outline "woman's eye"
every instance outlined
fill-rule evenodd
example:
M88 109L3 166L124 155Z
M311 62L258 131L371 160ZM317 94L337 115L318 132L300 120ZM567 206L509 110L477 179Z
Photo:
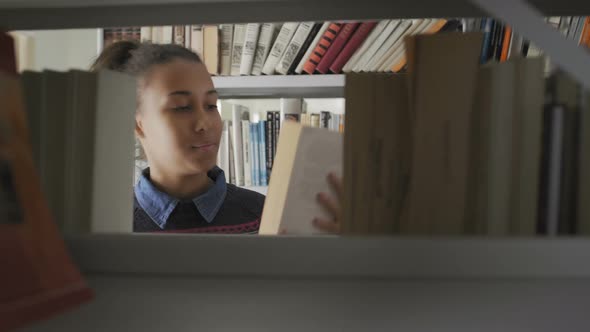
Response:
M216 104L212 104L207 106L208 110L217 110L217 106Z
M182 106L174 107L173 110L177 112L187 112L192 110L192 107L189 105L184 105L186 106Z

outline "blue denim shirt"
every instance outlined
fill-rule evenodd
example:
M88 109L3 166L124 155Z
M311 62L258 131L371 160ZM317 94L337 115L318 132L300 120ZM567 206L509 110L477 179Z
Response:
M171 213L181 201L157 189L150 180L148 167L143 172L134 190L136 198L140 206L161 229L164 229ZM199 212L208 223L212 222L224 202L227 190L227 186L224 172L220 168L216 167L208 172L208 176L214 181L214 185L209 188L206 192L192 199Z

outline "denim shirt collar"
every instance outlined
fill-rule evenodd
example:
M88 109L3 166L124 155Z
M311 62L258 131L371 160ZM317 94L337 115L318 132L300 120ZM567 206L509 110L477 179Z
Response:
M149 175L149 168L145 168L134 190L136 198L139 204L152 220L162 229L164 229L171 214L178 204L180 200L165 193L156 188L151 181ZM220 168L216 167L208 172L208 176L214 181L214 185L209 188L206 192L192 199L192 201L203 218L210 224L217 214L223 203L226 195L227 186L224 172Z

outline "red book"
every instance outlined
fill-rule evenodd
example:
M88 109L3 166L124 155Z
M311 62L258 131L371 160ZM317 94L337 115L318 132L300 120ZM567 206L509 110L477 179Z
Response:
M349 23L345 24L340 32L330 47L322 58L322 59L316 68L316 71L322 74L326 74L340 52L344 47L347 42L351 37L356 29L361 23Z
M344 66L352 56L373 29L376 26L377 22L363 22L358 28L351 38L330 67L330 72L337 74L341 72L341 71Z
M310 57L304 66L303 71L309 74L313 74L317 66L321 61L322 57L326 54L327 51L331 46L341 29L344 24L338 23L331 23L328 28L324 33L317 45L315 47Z

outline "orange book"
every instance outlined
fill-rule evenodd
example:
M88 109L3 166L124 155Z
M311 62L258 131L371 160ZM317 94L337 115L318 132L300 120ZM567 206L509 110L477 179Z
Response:
M14 63L0 66L0 96L2 103L0 110L0 185L0 264L1 268L0 277L0 332L18 328L37 320L44 319L74 307L92 298L93 294L78 270L73 264L51 215L40 186L40 181L33 162L25 113L21 83L16 73L5 68L14 68ZM11 48L12 40L0 35L0 54ZM7 58L3 53L0 59L4 62ZM10 61L14 62L14 55Z
M444 19L439 19L427 29L422 32L418 33L419 34L433 34L438 32L444 27L448 20ZM400 60L399 62L392 66L391 70L393 71L391 72L398 72L402 70L405 66L407 62L407 59L405 53Z
M584 45L588 47L590 47L590 16L586 18L580 42L580 45Z
M508 58L508 52L510 48L510 46L512 35L512 30L510 26L506 25L504 31L504 35L502 45L502 49L500 58L500 62L505 62Z
M342 28L343 24L341 23L331 23L328 28L324 33L320 40L314 49L310 57L305 64L303 70L305 73L312 74L314 73L315 69L320 62L324 55L332 44L335 39Z

